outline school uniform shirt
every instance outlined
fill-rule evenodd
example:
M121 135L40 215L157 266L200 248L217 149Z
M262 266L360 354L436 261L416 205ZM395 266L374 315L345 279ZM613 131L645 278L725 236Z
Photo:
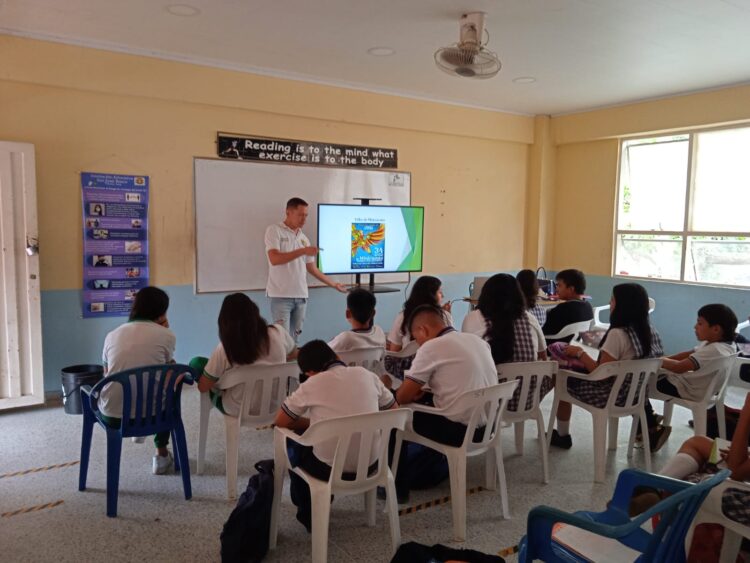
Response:
M548 310L545 323L542 328L545 335L555 335L566 326L573 323L590 320L594 319L593 309L590 303L582 300L575 299L563 302ZM573 336L561 340L569 342ZM550 344L556 340L547 340Z
M293 339L284 327L277 325L268 326L269 346L268 352L256 360L252 365L269 365L286 363L287 357L296 347ZM244 367L231 364L228 359L221 341L212 353L202 375L215 382L228 375L234 370ZM225 413L231 416L238 416L244 391L242 385L223 390L214 387L214 392L221 392L222 406ZM257 382L257 386L253 393L252 403L249 407L249 413L258 414L261 399L259 386L262 382Z
M356 366L348 367L337 361L332 367L309 378L303 383L283 402L281 409L290 417L295 420L308 413L311 426L321 421L339 417L370 413L391 408L395 403L394 395L385 387L376 375L364 368ZM314 446L313 453L322 462L332 466L336 449L336 440L330 440ZM349 448L344 465L344 471L357 471L358 448ZM380 447L377 439L373 441L369 463L375 462Z
M346 352L358 349L365 348L385 347L386 337L382 328L377 325L373 325L370 329L355 329L342 332L332 339L328 344L334 352Z
M667 373L667 380L674 385L678 391L681 398L693 401L699 401L703 399L707 389L716 374L707 374L697 376L691 372L687 372L682 374L677 374ZM709 343L704 341L699 344L689 358L693 364L693 369L696 370L700 369L702 364L709 360L730 356L736 353L737 349L735 343L719 342L715 342Z
M533 348L532 360L514 360L517 361L536 361L538 354L546 349L546 342L540 325L538 321L530 311L527 311L525 315L531 330L531 342L530 344ZM462 324L462 332L474 334L482 338L486 338L487 326L486 320L479 309L475 309L467 314ZM516 348L521 345L520 339L517 339ZM514 356L519 355L525 356L528 354L516 354L514 350Z
M439 336L428 341L421 345L415 356L410 369L405 372L405 378L413 381L422 386L428 386L433 394L434 405L438 408L448 407L454 400L467 391L482 389L498 383L497 371L487 342L474 334L457 332L451 327L447 327ZM468 424L471 412L449 417L453 421Z
M134 320L126 323L106 335L102 355L102 361L109 375L136 367L172 363L176 344L176 337L170 329L151 321ZM122 418L123 401L122 386L118 384L108 384L103 387L98 402L98 406L102 414L111 417ZM131 417L135 417L135 400L131 407Z
M404 314L403 310L398 313L388 334L387 339L390 342L394 344L399 345L404 349L412 340L410 333L404 334L401 333L401 327L404 318ZM452 315L448 312L443 310L446 325L453 326L453 320Z
M310 241L300 229L296 231L288 227L283 222L268 226L265 233L265 246L269 269L266 291L266 296L274 298L308 298L308 293L306 264L315 262L315 256L301 256L284 264L272 265L268 256L268 251L274 249L284 253L291 252L298 249L310 246Z

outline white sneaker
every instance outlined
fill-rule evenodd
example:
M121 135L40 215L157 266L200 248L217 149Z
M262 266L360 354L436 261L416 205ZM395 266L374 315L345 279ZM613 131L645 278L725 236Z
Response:
M169 469L173 466L173 459L172 455L169 451L166 456L161 456L157 455L153 457L152 471L154 475L161 475L167 473Z
M130 438L133 443L137 443L140 444L145 442L146 438L145 436L135 436Z

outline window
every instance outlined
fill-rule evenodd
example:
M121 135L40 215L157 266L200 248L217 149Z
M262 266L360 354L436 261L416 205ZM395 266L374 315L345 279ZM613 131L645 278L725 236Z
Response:
M614 275L729 286L750 286L750 128L734 128L663 137L623 141L622 148L617 213Z

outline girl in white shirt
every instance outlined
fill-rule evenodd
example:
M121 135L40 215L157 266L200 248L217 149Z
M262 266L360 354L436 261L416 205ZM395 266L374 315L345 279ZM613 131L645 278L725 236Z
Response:
M257 363L264 364L282 364L295 355L296 350L294 342L289 333L280 325L268 325L261 315L257 306L246 294L236 293L225 297L218 318L219 336L220 342L204 365L202 375L199 380L198 387L201 392L210 392L213 404L222 412L231 416L238 416L244 390L240 386L221 391L213 391L214 385L226 374L236 367ZM197 358L190 363L194 367L199 363Z
M454 323L451 314L451 302L441 305L444 296L441 288L442 283L438 278L431 276L422 276L416 280L402 311L398 313L387 337L386 347L387 351L400 351L413 340L408 328L408 322L415 309L422 305L430 305L441 307L444 311L446 322L450 327Z

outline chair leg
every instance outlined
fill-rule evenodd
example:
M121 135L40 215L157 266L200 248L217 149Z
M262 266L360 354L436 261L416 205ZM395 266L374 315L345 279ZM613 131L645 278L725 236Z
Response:
M394 476L389 469L387 476L386 491L387 489L386 508L388 515L392 546L394 554L401 542L400 525L399 520Z
M227 495L227 499L235 499L237 495L238 461L239 451L239 429L237 424L238 418L230 417L225 415L224 419L225 423L226 461L226 473Z
M311 487L312 515L312 563L327 563L327 550L331 504L330 499L330 489L322 487L318 488Z
M374 527L376 523L376 489L374 488L364 493L365 504L366 520L367 526Z
M724 535L720 553L719 563L734 563L736 560L739 553L743 537L739 534L725 527L724 530Z
M496 491L497 489L498 478L496 456L492 455L489 451L485 456L485 489L489 491Z
M609 417L608 436L608 450L615 451L617 450L617 446L619 427L619 417Z
M88 470L93 428L95 422L92 415L84 412L83 417L83 422L81 446L79 473L79 491L83 491L86 489L87 475Z
M495 465L497 473L499 484L501 499L502 514L504 519L509 519L510 515L508 502L507 485L506 476L504 470L503 454L500 440L498 439L496 446L494 449L494 453L496 461ZM489 452L485 455L493 455L493 452Z
M554 396L553 404L552 408L550 412L550 417L547 428L546 443L547 450L549 450L552 434L560 401L557 391L555 391Z
M192 492L189 460L185 432L181 420L173 431L173 449L175 453L175 466L177 467L179 459L179 466L183 483L183 488L186 501L192 498Z
M523 455L524 445L524 427L525 421L523 421L514 423L515 439L515 446L517 455Z
M604 413L600 416L593 415L593 438L594 460L594 468L595 472L594 481L599 483L604 482L605 478L606 447L607 425L607 420L609 420Z
M673 413L673 408L674 406L671 400L664 401L663 425L667 426L671 426L671 422Z
M451 494L451 500L454 536L455 541L463 542L466 538L466 457L451 451L447 456L449 467Z
M538 410L536 418L539 447L543 471L543 481L545 484L549 483L549 470L548 455L545 438L544 429L544 422L541 410Z
M211 406L210 397L208 393L201 393L200 403L199 433L197 454L196 473L199 475L203 473L205 460L205 453Z
M107 517L117 517L118 494L122 439L118 430L107 430Z
M652 469L651 458L650 441L649 432L647 431L642 432L642 440L646 471L651 473ZM641 429L647 429L648 427L646 417L645 410L641 410L640 417ZM634 417L633 424L633 428L638 427Z
M725 406L723 401L717 399L715 406L717 417L718 430L720 438L726 439L726 429L725 410Z
M707 432L707 411L703 408L699 407L692 410L693 417L694 423L694 435L699 436L706 436Z
M278 523L280 506L283 489L283 483L287 468L287 459L285 439L283 435L274 433L274 492L272 502L269 536L269 549L276 549L278 534Z
M170 432L171 438L171 442L173 446L173 456L174 468L175 472L180 472L181 466L177 448L177 443L175 430L174 429Z

